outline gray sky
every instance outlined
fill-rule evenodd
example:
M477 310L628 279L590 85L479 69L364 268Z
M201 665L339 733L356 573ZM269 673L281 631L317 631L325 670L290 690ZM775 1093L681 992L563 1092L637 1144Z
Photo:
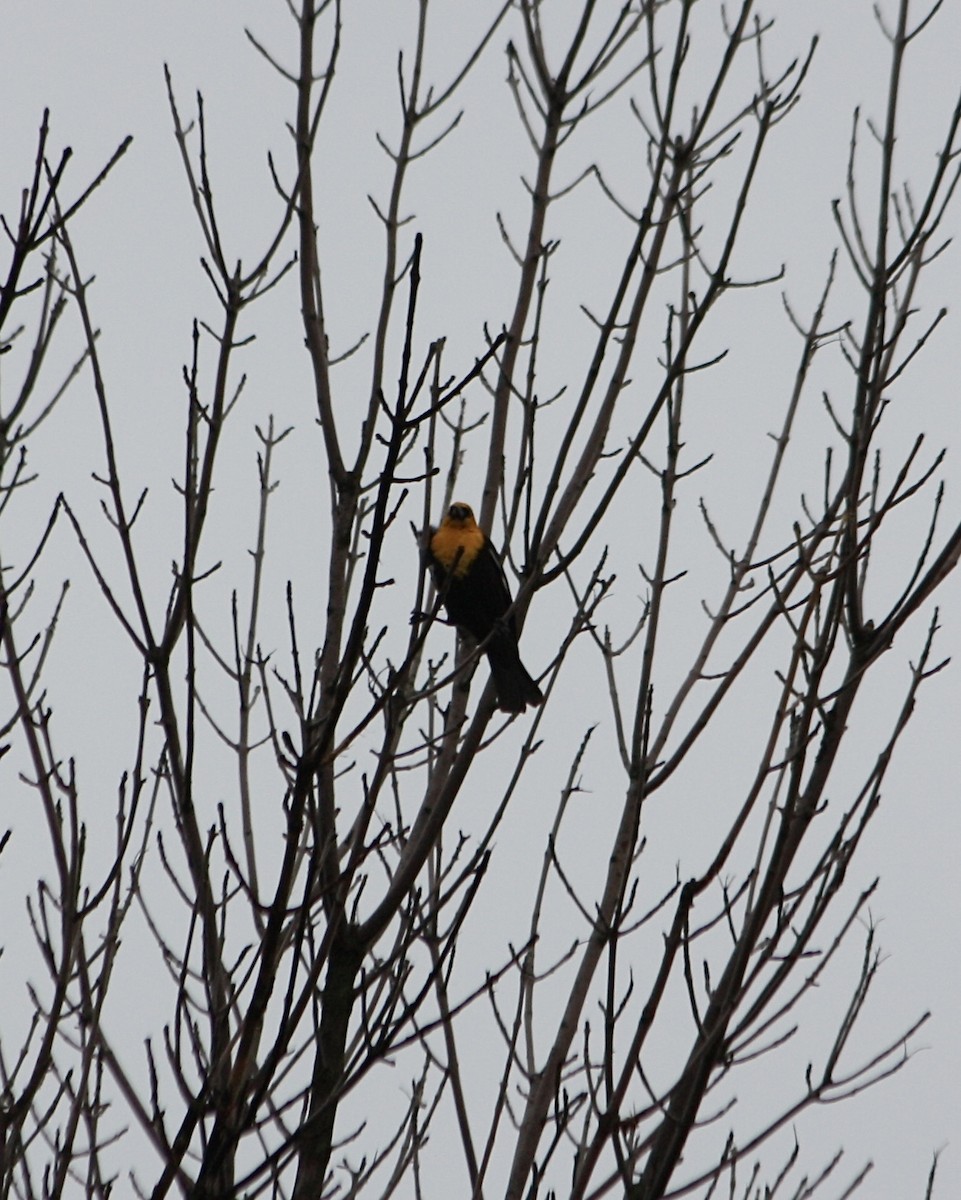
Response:
M251 261L263 247L276 202L266 165L267 150L286 162L291 89L272 75L243 35L247 24L278 55L290 54L292 31L282 2L132 4L102 0L94 4L11 3L4 14L0 61L4 138L0 166L0 208L10 216L31 167L40 113L50 107L53 146L72 146L74 187L90 178L129 132L133 147L75 224L81 267L98 278L92 296L129 478L152 488L142 536L157 548L147 567L164 588L180 534L169 478L181 469L182 382L193 316L215 321L216 307L197 259L202 250L173 136L162 71L168 63L183 113L192 113L197 88L205 97L212 169L230 253ZM961 905L958 721L961 679L955 666L929 682L884 789L882 806L852 871L851 894L882 876L870 906L886 956L859 1039L865 1055L930 1009L919 1052L899 1075L849 1104L808 1114L798 1126L812 1171L843 1143L851 1176L868 1156L877 1164L863 1196L920 1198L932 1152L943 1148L937 1196L961 1195L961 964L957 934ZM772 149L736 268L745 277L787 269L786 283L746 297L737 317L721 317L703 349L732 349L728 359L691 393L707 415L691 426L690 460L716 452L688 498L703 494L732 545L741 538L754 493L743 485L781 414L800 348L782 315L780 288L802 314L812 311L836 237L828 205L843 189L852 107L881 120L886 56L866 1L766 5L779 22L769 50L787 61L814 31L823 36L802 100ZM513 271L493 218L496 211L520 234L527 199L518 177L530 165L504 81L503 35L464 91L465 119L447 144L413 174L408 206L425 238L424 338L448 333L453 360L468 365L481 346L481 323L501 324ZM331 339L346 348L367 330L381 271L381 231L365 195L383 198L390 172L373 132L393 138L397 127L394 55L413 27L411 5L346 4L344 50L318 177ZM325 501L293 282L256 311L257 342L247 353L248 386L224 456L215 526L226 564L222 599L245 580L256 503L254 426L271 414L296 428L274 517L275 588L266 601L265 625L282 640L284 579L297 576L301 598L321 591L324 534L298 521L304 502ZM114 796L138 682L133 662L102 658L112 627L65 535L49 578L69 575L75 582L50 668L62 686L58 712L64 747L77 746L92 795ZM927 315L947 304L949 317L899 390L885 437L893 455L921 430L931 453L948 446L945 530L959 519L961 432L958 250L954 246L928 271L919 300ZM553 287L572 292L549 331L545 391L583 371L577 341L590 335L579 307L605 294L605 247L626 232L585 188L559 210ZM545 735L544 806L524 798L501 829L493 870L507 888L518 875L518 847L540 858L559 786L584 726L607 712L602 673L585 648L568 674L570 693ZM718 778L716 744L650 815L651 894L670 881L677 861L696 871L737 801L737 753ZM912 61L904 104L902 173L924 178L956 98L961 7L950 3ZM87 375L37 441L37 522L62 487L95 530L99 499L90 475L101 463ZM585 764L585 782L561 849L588 875L592 861L576 849L614 821L624 788L620 772L599 752ZM860 745L877 747L930 618L930 606L911 623L857 711ZM600 141L575 143L564 179L600 156L614 185L630 187L636 126L621 112L604 121ZM836 367L817 380L784 502L819 486L823 445L833 437L816 392L840 385ZM676 630L680 649L696 627L699 601L716 583L717 561L691 503L692 583ZM433 63L439 80L470 37L459 5L440 4ZM961 652L961 605L955 578L940 595L942 631L935 659ZM640 576L623 574L605 619L623 637L644 587ZM540 667L557 632L543 613L525 632L525 659ZM638 557L649 552L643 513L656 520L656 491L637 477ZM6 1013L22 987L15 954L0 959L0 991ZM488 952L496 959L515 932L494 898ZM483 828L483 796L471 793L455 813L456 828ZM20 856L0 888L5 913L30 864ZM17 792L4 783L0 825L22 823ZM731 745L751 719L751 694L730 716ZM150 986L131 977L136 1016L148 1021ZM659 329L638 355L637 374L656 369ZM898 527L906 545L917 544L928 508ZM463 468L463 499L480 486L479 454ZM571 915L557 898L556 949L569 939ZM344 371L343 395L365 378L362 355ZM852 980L858 964L853 943L837 978ZM839 285L838 314L857 289L848 278ZM858 776L843 763L833 795ZM957 235L961 208L954 205L945 233ZM764 1114L767 1098L741 1097ZM310 627L319 631L323 600Z

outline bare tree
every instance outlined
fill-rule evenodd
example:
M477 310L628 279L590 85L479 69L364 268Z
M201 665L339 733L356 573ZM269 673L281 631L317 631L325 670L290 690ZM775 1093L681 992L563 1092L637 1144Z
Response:
M256 250L229 249L201 98L189 115L168 71L169 104L218 318L197 318L183 376L183 451L175 467L179 550L167 588L158 586L151 540L138 532L153 498L123 467L131 435L101 364L96 295L75 216L103 202L126 141L95 179L75 185L44 115L29 183L5 223L8 248L0 311L3 395L0 610L6 700L4 806L38 805L47 840L17 853L36 876L25 906L45 977L20 979L0 1044L2 1196L108 1195L123 1174L144 1197L421 1195L508 1196L806 1195L862 1182L775 1139L807 1110L851 1097L902 1067L923 1017L859 1058L860 1019L880 961L865 888L848 875L923 682L939 668L935 595L961 555L961 526L941 530L943 454L927 450L911 371L945 313L923 314L921 274L948 244L942 229L958 183L960 99L945 109L940 149L927 179L901 179L898 134L906 61L934 15L902 0L877 18L891 64L880 118L853 115L848 173L834 211L838 246L811 312L798 311L783 270L745 278L739 264L769 148L800 120L814 44L779 66L776 31L749 0L724 13L684 0L573 6L568 13L528 0L493 9L461 62L428 55L429 4L416 4L413 51L398 56L399 125L377 137L392 166L389 187L370 199L382 230L382 282L357 345L337 345L323 259L325 147L350 8L307 0L291 9L293 41L279 50L248 34L254 52L291 87L290 143L269 161L277 218ZM430 259L431 226L408 222L409 180L450 138L505 52L509 93L528 144L526 226L497 215L514 276L496 320L465 339L424 329L424 304L456 298L464 268ZM526 625L546 703L522 718L499 715L480 647L455 637L425 570L425 536L475 471L479 521L503 550L519 626ZM80 786L93 747L65 744L53 712L91 703L85 687L49 666L67 590L52 582L52 547L70 541L113 624L101 658L136 657L142 686L113 702L138 716L132 743L115 746L112 824L102 795ZM241 359L269 293L301 317L312 399L295 433L261 406L257 414L259 504L248 568L228 557L213 527L227 429L243 414ZM777 411L756 414L771 451L736 488L748 517L735 535L718 515L732 481L705 468L725 421L708 401L728 352L713 341L721 314L732 351L751 349L751 303L776 301L797 338ZM93 395L99 430L99 526L70 491L59 492L30 544L31 441L58 421L67 387ZM270 554L274 497L293 441L306 455L303 522L326 539L324 594L305 595L297 567ZM132 1047L124 987L146 973L165 1015ZM568 244L588 246L599 267L591 299L553 283ZM857 724L868 679L900 691L889 729ZM687 822L711 808L713 844L674 839L659 818L666 800ZM503 848L496 840L521 804L535 813L536 843ZM917 433L885 440L891 403L910 396ZM68 315L83 336L61 379L54 346ZM811 1039L811 1010L826 991L833 1001L831 1036ZM861 966L849 988L833 968L861 935ZM604 682L588 716L564 697L583 696L585 670ZM588 823L575 810L584 787L603 788L605 803ZM716 796L691 771L705 752L715 766ZM789 221L779 223L778 259L796 255ZM283 597L285 642L263 614ZM895 536L902 513L913 511L918 537ZM561 341L567 350L563 381L550 364ZM737 1080L766 1102L738 1103ZM466 830L453 809L473 796Z

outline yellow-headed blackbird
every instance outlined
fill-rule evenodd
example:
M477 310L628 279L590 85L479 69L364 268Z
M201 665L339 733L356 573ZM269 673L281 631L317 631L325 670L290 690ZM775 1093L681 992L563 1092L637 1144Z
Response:
M462 633L467 633L479 642L484 642L501 710L510 713L522 713L527 706L540 704L543 698L541 691L520 660L515 617L504 618L511 605L511 596L501 562L489 539L477 524L471 508L463 503L454 503L437 529L432 532L429 544L432 572L450 618Z

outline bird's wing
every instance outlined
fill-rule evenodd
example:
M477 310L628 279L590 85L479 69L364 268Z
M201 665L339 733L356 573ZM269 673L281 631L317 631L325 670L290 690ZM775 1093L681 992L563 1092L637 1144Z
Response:
M478 584L483 586L488 594L492 621L501 618L510 607L512 602L511 591L501 557L488 537L474 567L474 573L478 575Z

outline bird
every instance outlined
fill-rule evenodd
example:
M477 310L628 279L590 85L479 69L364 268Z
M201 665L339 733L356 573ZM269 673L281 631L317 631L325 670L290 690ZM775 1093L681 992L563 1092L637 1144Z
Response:
M539 705L543 699L542 692L520 660L516 624L513 612L505 618L513 602L500 557L488 537L478 525L471 507L463 502L452 503L439 526L430 532L429 555L432 574L450 620L461 632L484 644L496 690L498 708L506 713L517 714L524 712L528 705Z

